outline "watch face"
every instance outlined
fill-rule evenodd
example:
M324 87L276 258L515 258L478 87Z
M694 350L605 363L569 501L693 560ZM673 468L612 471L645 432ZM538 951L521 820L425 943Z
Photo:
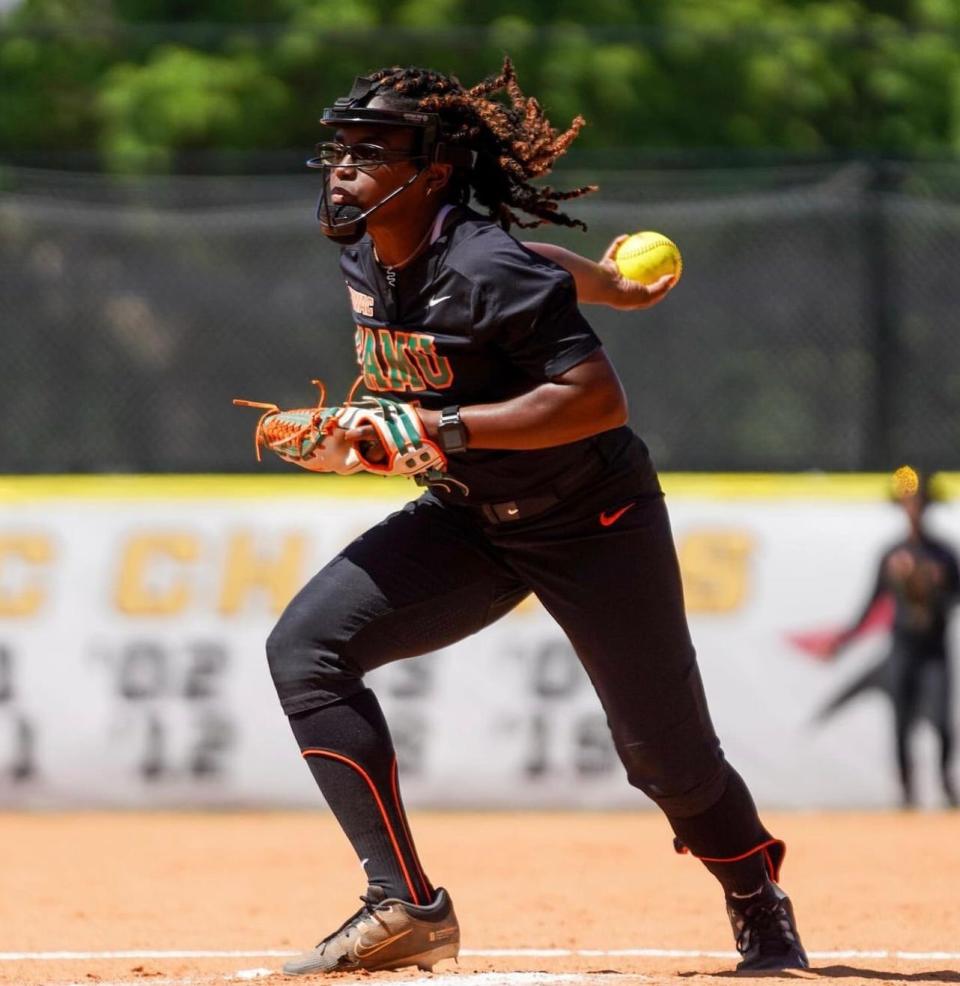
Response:
M448 452L457 452L466 450L466 430L459 418L460 409L458 407L442 409L439 421L438 435L442 449Z

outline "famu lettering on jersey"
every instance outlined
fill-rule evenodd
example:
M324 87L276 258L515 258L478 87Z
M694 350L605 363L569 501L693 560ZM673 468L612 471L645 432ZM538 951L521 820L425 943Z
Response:
M427 334L382 328L376 329L358 325L356 335L357 356L366 389L371 392L442 390L450 387L453 381L453 372L448 358L436 354L434 337Z

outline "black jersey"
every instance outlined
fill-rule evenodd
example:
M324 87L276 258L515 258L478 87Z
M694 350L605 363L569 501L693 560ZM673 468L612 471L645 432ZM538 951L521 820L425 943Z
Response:
M448 216L442 233L408 266L393 272L377 262L370 237L342 251L341 260L356 324L357 355L366 391L406 401L418 401L427 409L504 401L567 371L598 350L602 344L577 307L573 278L566 270L526 248L498 226L468 209L456 209ZM568 488L572 477L601 460L611 463L636 440L628 428L618 428L600 435L556 447L534 450L471 450L449 456L448 473L468 488L467 502L501 501L544 492L562 480ZM463 501L461 492L449 496Z
M946 633L950 611L960 598L960 568L955 554L947 544L923 534L919 539L906 539L890 547L881 558L873 590L865 612L869 610L880 595L889 594L894 602L893 636L895 645L925 656L943 657L947 652Z

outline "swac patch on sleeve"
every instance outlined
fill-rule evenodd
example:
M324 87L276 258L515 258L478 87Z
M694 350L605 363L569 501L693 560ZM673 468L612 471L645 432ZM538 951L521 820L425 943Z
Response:
M374 315L374 298L356 290L348 283L347 286L353 310L357 314L370 317Z

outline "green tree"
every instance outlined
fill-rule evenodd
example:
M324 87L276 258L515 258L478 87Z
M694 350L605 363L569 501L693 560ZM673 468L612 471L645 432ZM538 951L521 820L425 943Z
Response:
M576 147L627 159L635 152L667 149L756 151L772 149L797 154L851 152L946 154L960 148L960 5L954 0L591 0L487 0L482 5L455 0L26 0L0 23L0 152L98 149L106 168L125 170L178 168L192 151L305 148L317 138L316 118L325 102L346 89L352 76L383 64L428 64L471 83L496 70L506 50L517 64L523 86L541 100L559 127L581 112L589 123Z
M106 163L114 171L168 170L179 152L194 149L248 150L283 136L276 124L291 100L284 82L268 74L260 60L247 52L233 58L165 45L154 51L144 65L122 63L111 68L103 77L98 97L100 120L100 146Z

